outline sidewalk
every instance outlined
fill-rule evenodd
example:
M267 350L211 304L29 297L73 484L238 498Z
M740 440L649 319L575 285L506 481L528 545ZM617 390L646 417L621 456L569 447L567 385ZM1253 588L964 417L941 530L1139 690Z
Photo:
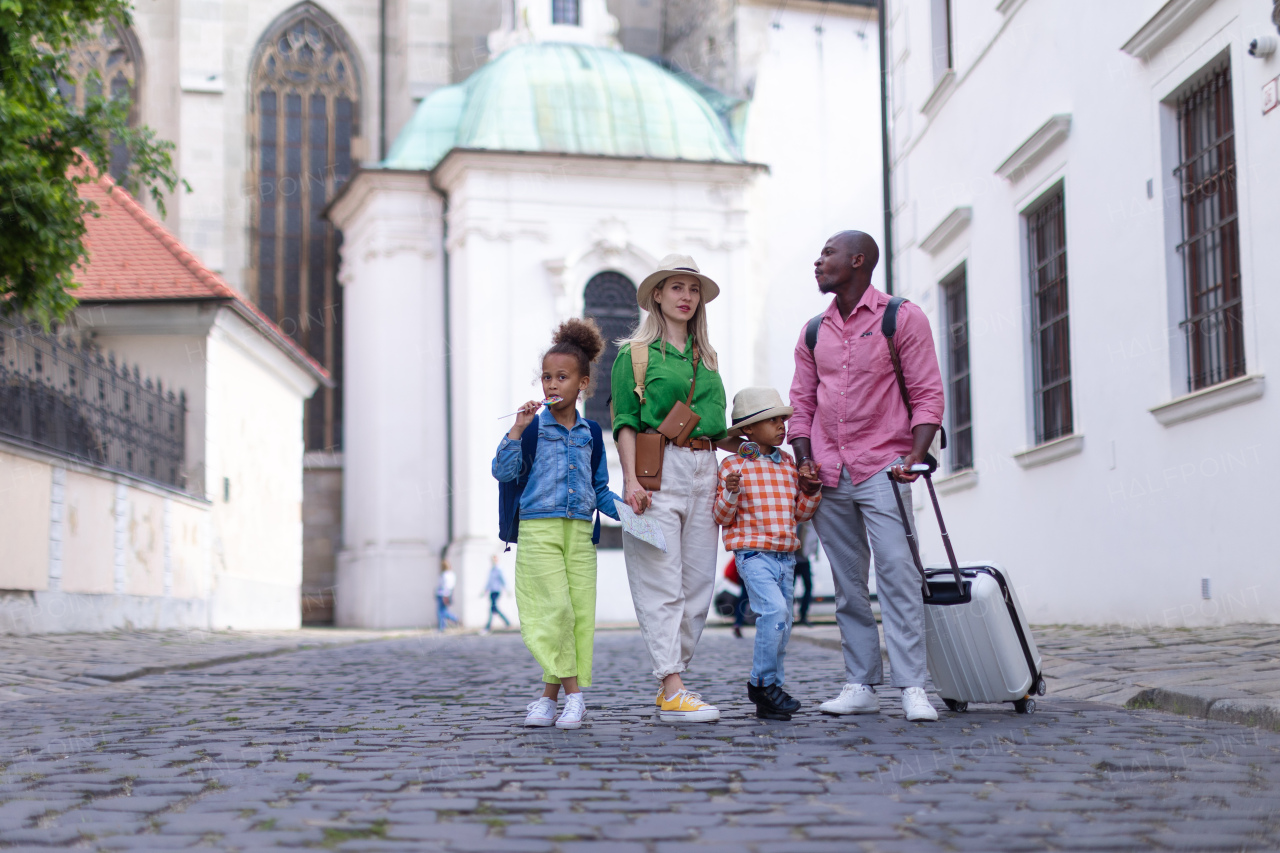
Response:
M186 630L182 631L0 636L0 703L59 693L75 691L161 672L202 667L296 651L430 633L421 631L378 631L324 628L304 628L299 630L247 632Z
M1033 626L1033 632L1041 653L1048 696L1097 702L1133 708L1151 708L1186 715L1280 731L1280 625L1236 625L1191 629L1139 629L1123 627ZM793 638L839 650L839 633L834 624L794 628Z

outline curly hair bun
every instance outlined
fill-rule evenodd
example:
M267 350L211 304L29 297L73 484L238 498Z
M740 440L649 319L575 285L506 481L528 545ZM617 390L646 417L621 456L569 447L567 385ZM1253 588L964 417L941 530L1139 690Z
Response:
M592 319L571 318L560 325L554 334L552 351L558 351L562 347L573 347L581 351L590 365L598 360L606 345L604 338L596 322Z

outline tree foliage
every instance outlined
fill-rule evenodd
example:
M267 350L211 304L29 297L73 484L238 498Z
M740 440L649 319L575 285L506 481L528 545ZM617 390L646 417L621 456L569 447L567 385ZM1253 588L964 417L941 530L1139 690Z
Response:
M132 23L128 0L0 0L0 314L20 314L46 324L65 316L75 303L73 295L75 268L86 256L84 218L95 213L95 205L78 197L77 185L93 179L82 165L85 159L100 173L108 172L113 144L123 144L129 151L127 186L147 189L163 215L165 191L173 192L179 183L172 165L173 143L159 140L149 128L128 126L130 104L110 96L109 87L97 86L103 94L86 97L83 110L78 110L59 93L58 80L71 78L67 50L89 35L91 25L107 22L122 28Z

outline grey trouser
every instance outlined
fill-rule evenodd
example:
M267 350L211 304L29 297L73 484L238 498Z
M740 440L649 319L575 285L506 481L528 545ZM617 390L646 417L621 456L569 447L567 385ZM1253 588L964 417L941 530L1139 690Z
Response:
M714 451L695 451L668 445L665 450L661 489L653 494L653 503L644 513L659 523L667 546L666 552L630 536L623 535L624 555L631 593L641 633L650 656L655 678L684 672L692 658L708 614L714 584L719 529L711 514L718 477L718 461Z
M891 687L925 686L927 673L924 635L924 609L920 577L912 558L890 482L885 473L892 465L863 482L853 486L846 470L842 470L837 487L824 487L822 500L812 521L832 568L842 649L848 682L872 685L883 683L883 669L877 625L869 600L868 582L871 554L875 553L877 590L891 670ZM910 487L899 484L909 518L914 528Z

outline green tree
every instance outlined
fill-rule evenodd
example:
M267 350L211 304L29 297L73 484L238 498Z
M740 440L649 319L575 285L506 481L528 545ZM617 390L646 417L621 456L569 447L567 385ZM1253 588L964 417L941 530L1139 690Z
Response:
M82 165L82 157L103 175L110 167L112 144L122 144L129 150L128 188L147 188L163 215L163 192L173 192L179 183L172 162L173 143L157 139L153 131L144 127L128 127L129 105L99 86L103 94L85 98L84 110L77 110L60 95L57 81L70 78L67 50L89 34L89 27L106 21L123 28L132 23L128 0L0 0L0 314L22 315L45 324L64 317L75 304L73 295L75 266L86 257L84 218L95 214L96 206L79 198L76 186L92 179Z

